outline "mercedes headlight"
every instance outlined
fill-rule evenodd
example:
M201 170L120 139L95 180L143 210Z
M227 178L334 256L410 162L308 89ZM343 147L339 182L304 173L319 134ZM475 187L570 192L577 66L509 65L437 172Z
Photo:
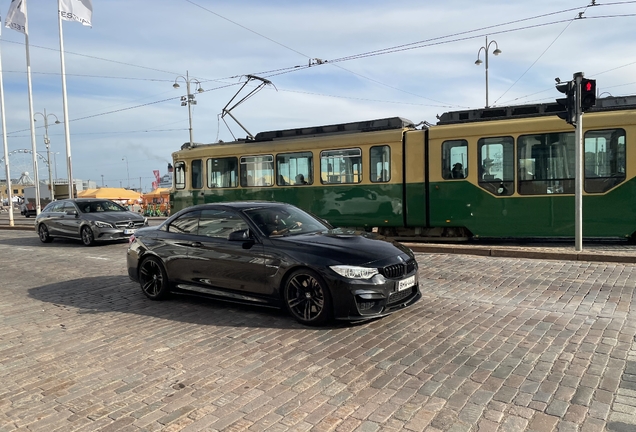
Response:
M94 223L97 227L102 228L113 228L113 226L112 224L100 221L95 221Z
M352 266L342 265L335 266L330 266L330 268L338 274L344 277L351 279L369 279L379 273L378 268L372 268Z

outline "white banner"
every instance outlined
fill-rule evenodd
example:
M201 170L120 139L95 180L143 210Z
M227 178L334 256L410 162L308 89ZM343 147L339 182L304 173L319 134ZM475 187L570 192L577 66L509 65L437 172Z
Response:
M92 16L92 0L59 0L59 12L63 20L74 21L80 22L85 26L92 26L91 22Z
M26 0L12 0L5 21L5 27L13 29L27 35L26 27L27 23Z

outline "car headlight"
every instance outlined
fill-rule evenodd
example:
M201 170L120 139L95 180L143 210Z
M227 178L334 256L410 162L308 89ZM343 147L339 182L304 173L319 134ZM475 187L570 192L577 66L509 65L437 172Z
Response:
M338 265L336 266L330 266L330 270L331 269L340 275L347 278L354 279L369 279L379 273L378 268L372 268L352 266L342 265Z
M100 221L95 221L94 223L97 227L104 228L113 228L113 226L112 224Z

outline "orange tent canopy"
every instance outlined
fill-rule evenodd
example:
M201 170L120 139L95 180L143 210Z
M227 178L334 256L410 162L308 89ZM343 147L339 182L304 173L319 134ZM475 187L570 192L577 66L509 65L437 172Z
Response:
M153 198L164 196L169 196L170 192L170 188L157 188L151 192L144 194L143 197L144 199Z
M98 198L116 200L139 200L142 196L137 192L121 188L100 188L98 189L89 189L82 191L78 193L78 198Z
M96 193L94 192L98 190L96 189L86 189L81 191L80 190L77 194L77 197L80 198L84 197L89 197L90 195L91 194Z

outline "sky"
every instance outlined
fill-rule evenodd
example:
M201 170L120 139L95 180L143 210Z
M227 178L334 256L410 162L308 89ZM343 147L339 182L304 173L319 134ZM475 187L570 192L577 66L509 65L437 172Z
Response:
M486 103L486 64L475 65L478 56L483 61L488 36L488 97L490 106L548 103L561 96L554 87L556 77L566 82L578 71L595 80L601 96L636 95L636 1L599 2L571 0L552 1L466 0L433 1L325 0L216 1L204 0L93 0L92 28L64 20L63 25L71 152L74 178L94 181L100 186L141 188L150 192L154 169L165 175L172 154L190 139L188 108L181 105L180 97L186 95L186 74L198 104L192 106L192 127L194 143L211 143L246 137L247 133L230 117L218 118L251 74L272 82L231 111L233 116L251 133L400 116L415 122L437 123L437 116L448 111L483 108ZM56 0L27 0L33 112L53 114L63 123L62 87ZM12 179L33 168L31 155L18 150L31 148L25 35L3 26L0 44L3 73L7 141ZM48 115L52 177L67 178L64 126ZM36 114L36 149L46 159L42 115ZM233 104L253 90L259 81L250 81L235 98ZM0 0L0 13L3 23L11 0ZM48 179L46 164L40 162L39 179ZM3 163L0 179L6 179ZM492 55L497 46L502 54Z

